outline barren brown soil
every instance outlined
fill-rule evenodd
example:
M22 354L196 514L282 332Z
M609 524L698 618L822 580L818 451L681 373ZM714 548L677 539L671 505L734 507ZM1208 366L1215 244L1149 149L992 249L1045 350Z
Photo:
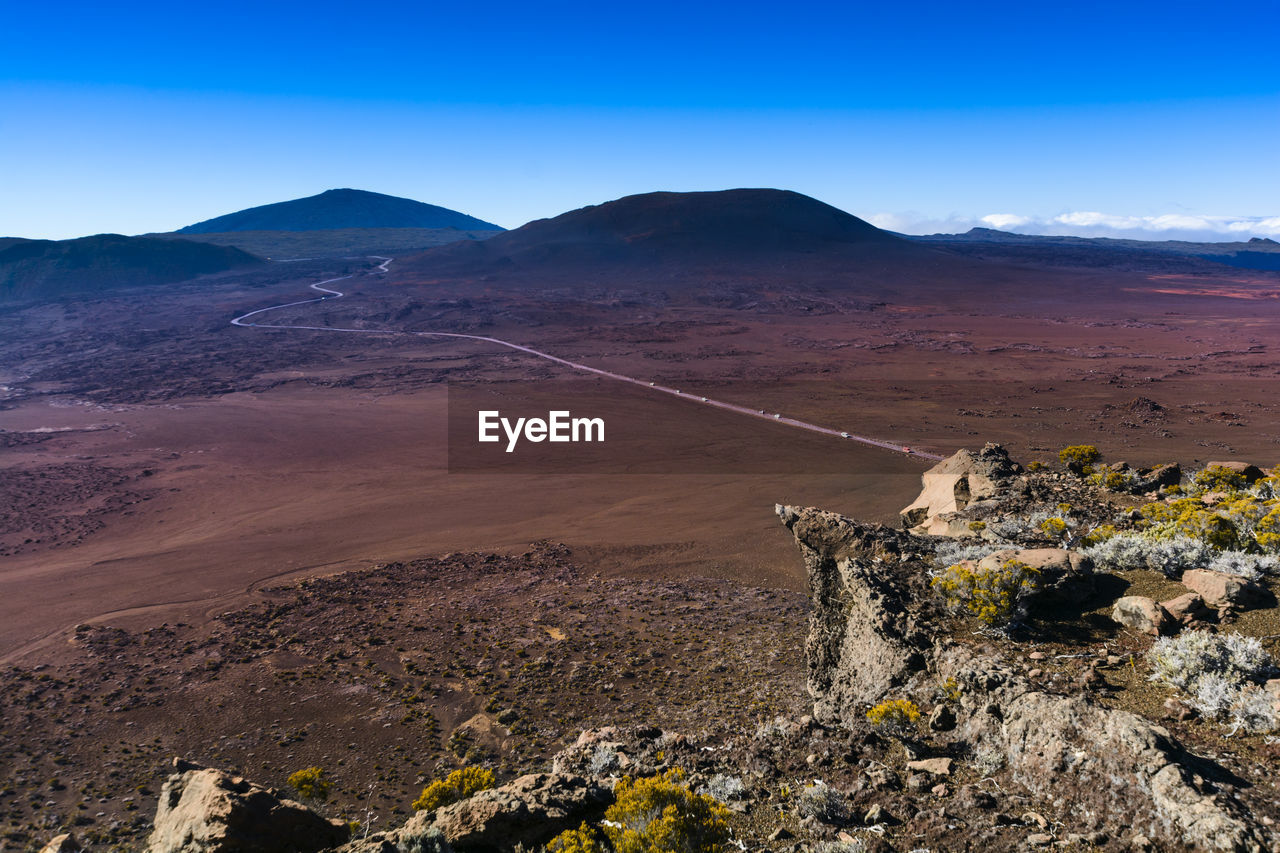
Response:
M107 779L86 792L53 787L45 761L73 768L93 754L128 780L158 778L165 753L184 752L277 783L297 762L334 764L349 751L363 766L340 781L352 799L390 765L375 766L415 723L399 721L403 647L431 650L438 692L418 704L439 723L438 744L379 782L382 813L444 756L454 727L474 717L492 685L469 684L454 697L442 654L457 623L475 645L474 673L493 671L480 613L515 653L576 612L625 646L701 655L698 644L744 642L749 666L777 666L768 707L804 707L796 641L802 628L802 569L772 504L816 505L861 518L890 521L915 495L925 462L763 423L743 429L741 458L782 460L777 473L703 469L707 419L694 407L654 398L651 413L671 436L671 472L651 474L449 474L446 449L448 383L535 382L546 389L587 381L564 368L486 344L415 336L234 328L227 321L248 309L307 298L306 283L348 271L320 264L294 264L212 282L5 309L0 315L0 659L8 666L4 753L15 758L3 797L10 832L27 832L46 807L62 821L79 812L97 829L151 804ZM999 440L1022 459L1049 458L1060 446L1085 441L1133 464L1235 458L1274 464L1280 437L1273 387L1280 367L1276 275L1179 276L1002 267L993 281L932 279L871 294L726 284L691 303L604 285L538 294L357 276L340 299L274 312L272 322L380 329L480 333L710 396L940 453ZM355 671L372 659L367 691L309 718L306 679L332 671L322 635L282 643L271 635L276 584L391 564L405 565L327 584L402 582L410 635L398 626L376 654L362 649L387 614L332 613L331 650ZM505 760L534 755L581 724L632 716L667 687L656 680L615 707L591 703L525 742ZM537 540L565 543L570 555L503 563L520 583L485 588L484 557L430 560L451 551L522 555ZM675 666L647 663L673 681L672 724L690 707L709 658ZM707 719L729 719L752 700L730 679L708 694ZM237 665L216 679L190 676L204 648ZM551 678L536 688L565 709L582 694ZM306 751L288 744L308 718L328 728ZM661 596L686 597L697 614L671 611ZM621 629L610 626L600 602L626 610ZM413 567L449 577L422 588ZM574 652L581 661L603 652L600 644Z
M6 469L0 651L11 658L85 620L110 614L197 612L239 600L267 577L332 571L457 548L513 549L549 537L592 552L610 571L724 577L797 589L800 577L768 511L775 501L825 506L857 516L889 520L914 494L922 462L762 424L745 427L757 440L741 456L795 461L795 474L628 475L448 475L444 449L447 384L537 380L540 388L583 379L562 367L483 343L418 337L233 328L225 323L235 312L304 295L304 284L334 270L292 265L270 276L9 310L3 314L3 465ZM351 279L347 298L273 312L273 322L412 330L480 331L594 365L820 423L943 453L990 439L1028 459L1083 440L1133 464L1236 456L1270 460L1280 437L1270 385L1277 375L1277 300L1223 297L1221 287L1261 294L1275 289L1274 276L1195 281L1199 295L1169 294L1167 279L1023 270L1022 295L988 299L970 282L956 282L952 299L934 281L913 301L868 305L853 298L778 290L737 308L616 304L580 296L460 298L373 277ZM651 412L676 437L687 418L689 443L670 442L671 471L700 470L704 413L656 398ZM1111 294L1081 303L1078 293Z

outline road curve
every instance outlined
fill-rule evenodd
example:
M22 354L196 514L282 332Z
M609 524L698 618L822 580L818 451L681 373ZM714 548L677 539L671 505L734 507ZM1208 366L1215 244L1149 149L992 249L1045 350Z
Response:
M232 325L249 328L266 328L366 334L401 334L428 337L444 337L487 342L521 352L583 372L638 386L705 405L775 423L860 443L900 454L931 461L941 461L944 457L880 439L855 434L760 410L686 393L675 388L579 363L512 342L492 337L457 333L345 328L338 327L248 322L248 318L279 309L344 297L345 293L323 286L328 284L353 278L355 273L310 284L310 288L324 294L320 297L266 307L243 314L230 321ZM370 256L382 261L373 274L386 273L393 259L380 256Z

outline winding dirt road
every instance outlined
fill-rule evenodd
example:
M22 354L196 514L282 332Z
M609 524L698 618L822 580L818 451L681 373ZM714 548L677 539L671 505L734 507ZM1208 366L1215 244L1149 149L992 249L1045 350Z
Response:
M480 341L495 344L565 366L575 370L646 388L652 391L675 396L702 405L710 406L767 421L880 448L892 452L931 461L941 461L944 457L884 440L819 425L782 415L687 393L675 388L579 363L498 338L457 333L347 328L324 326L247 322L248 318L279 309L344 297L344 293L323 286L355 277L355 273L310 284L310 288L324 294L320 297L261 308L233 318L230 324L242 327L284 329L365 334L401 334L428 337L444 337ZM380 256L370 256L382 261L373 274L385 274L393 259Z

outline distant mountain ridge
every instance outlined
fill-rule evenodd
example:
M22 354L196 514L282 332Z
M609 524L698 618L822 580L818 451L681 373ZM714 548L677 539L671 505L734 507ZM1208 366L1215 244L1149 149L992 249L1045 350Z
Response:
M904 236L918 242L943 245L966 254L993 251L1011 259L1034 259L1037 252L1047 261L1073 265L1098 266L1125 263L1140 265L1153 262L1194 264L1196 260L1237 267L1270 271L1280 271L1280 243L1266 238L1252 238L1246 242L1147 241L1132 239L1098 237L1092 238L1064 235L1028 235L975 226L966 233Z
M198 276L262 264L261 259L235 248L181 240L103 234L64 241L5 239L0 242L0 301L15 301L56 297L81 293L98 293L124 287L173 283L188 280Z
M173 232L179 234L196 234L250 231L303 231L366 228L409 228L502 231L501 227L453 210L409 199L354 189L332 189L314 196L250 208L190 225Z

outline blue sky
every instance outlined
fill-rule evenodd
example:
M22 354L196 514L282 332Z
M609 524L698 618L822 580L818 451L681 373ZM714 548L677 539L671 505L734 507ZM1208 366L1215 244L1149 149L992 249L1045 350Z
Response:
M1280 233L1280 78L1274 65L1278 3L1176 3L794 4L374 3L156 4L10 4L0 59L0 235L67 237L89 233L167 230L238 209L348 185L449 206L508 227L635 192L773 185L804 192L887 227L922 233L985 224L1030 232L1229 238Z

